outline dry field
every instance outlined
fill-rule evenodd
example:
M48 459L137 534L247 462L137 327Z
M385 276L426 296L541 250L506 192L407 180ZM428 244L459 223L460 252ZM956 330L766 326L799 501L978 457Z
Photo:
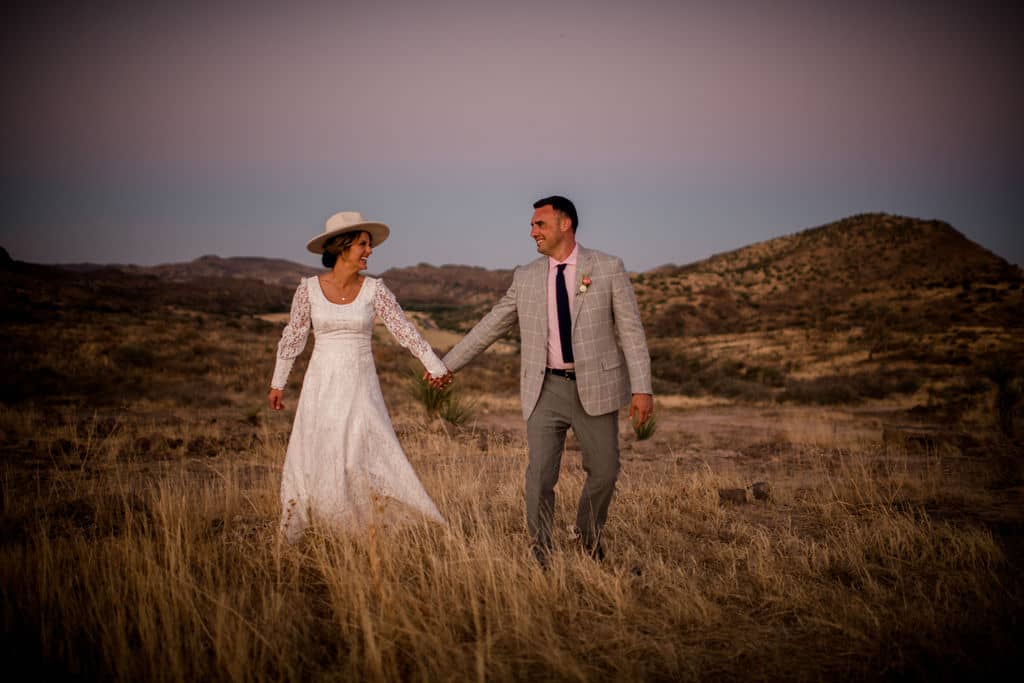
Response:
M607 560L599 565L573 550L565 529L582 482L578 451L570 440L558 490L559 551L546 573L537 568L526 550L521 487L527 452L516 398L515 357L495 353L457 379L476 404L476 419L458 429L438 429L405 392L409 356L382 342L376 348L387 399L409 457L449 523L339 535L320 528L295 547L277 538L277 490L291 414L271 415L262 405L279 327L261 320L178 311L145 316L111 313L72 320L54 337L34 323L9 324L5 365L33 384L7 391L0 420L0 523L3 531L0 576L7 667L22 663L42 676L128 680L789 680L962 678L1020 664L1018 626L1024 598L1020 451L1013 443L981 430L969 455L948 444L882 443L882 429L894 406L878 403L823 408L672 395L658 396L659 426L654 438L641 444L624 435L623 470L606 533ZM724 503L719 491L769 482L770 498ZM293 408L304 364L298 363L288 397Z

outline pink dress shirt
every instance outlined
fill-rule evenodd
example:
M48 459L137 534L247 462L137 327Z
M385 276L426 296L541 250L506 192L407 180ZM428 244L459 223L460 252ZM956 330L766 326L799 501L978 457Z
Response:
M555 285L558 265L565 262L564 276L568 294L570 314L573 312L576 276L576 268L578 244L564 261L557 261L549 256L548 263L547 309L548 326L547 349L547 367L561 369L572 369L574 365L563 361L559 333Z

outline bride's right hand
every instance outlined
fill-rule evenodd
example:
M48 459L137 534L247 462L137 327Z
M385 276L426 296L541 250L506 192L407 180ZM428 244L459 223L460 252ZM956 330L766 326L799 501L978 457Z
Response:
M272 388L268 394L268 402L271 409L277 411L284 409L283 398L283 390Z

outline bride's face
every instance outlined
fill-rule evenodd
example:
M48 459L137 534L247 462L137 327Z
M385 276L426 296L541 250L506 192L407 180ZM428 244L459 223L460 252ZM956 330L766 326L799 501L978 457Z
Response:
M365 270L367 267L368 259L372 252L371 240L370 235L366 232L361 232L354 242L343 253L340 258L348 266L357 271Z

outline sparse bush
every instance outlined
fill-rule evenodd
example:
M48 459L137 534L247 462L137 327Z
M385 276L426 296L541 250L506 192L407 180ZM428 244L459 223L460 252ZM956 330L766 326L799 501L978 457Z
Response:
M831 376L809 380L790 380L781 396L781 400L807 404L832 405L855 403L862 399L856 390L846 378Z
M993 408L995 415L995 421L1002 433L1009 438L1013 438L1015 434L1014 423L1014 416L1017 406L1024 394L1024 375L1020 363L1006 354L1000 354L989 362L982 370L984 375L995 384L996 392Z
M654 343L650 348L653 375L658 392L693 394L710 394L729 398L761 401L772 397L774 388L782 387L785 382L785 369L773 366L749 365L737 359L718 360L676 348L668 344Z
M156 362L156 356L150 349L140 345L130 344L126 344L115 349L111 355L111 360L116 363L122 365L139 368L152 368Z
M452 384L442 389L437 389L423 378L421 373L413 369L408 382L408 392L425 410L429 417L437 416L456 426L462 425L472 419L475 414L475 403L462 398Z
M467 400L462 397L457 393L450 391L446 399L439 409L438 414L441 418L454 425L460 426L472 420L475 415L475 403Z
M427 381L423 377L415 368L410 373L407 388L410 396L423 406L428 416L434 416L438 414L446 402L452 389L451 385L443 389L437 389Z
M655 414L651 414L648 418L647 421L642 424L633 423L633 430L637 441L649 440L655 433L657 426L657 419Z
M712 376L705 378L704 388L706 392L714 395L732 399L738 399L752 401L761 401L769 399L773 394L770 388L761 383L732 376Z
M860 402L867 398L878 399L897 394L911 394L921 387L922 379L911 372L887 370L883 368L877 372L852 375L833 375L807 380L791 380L787 382L784 392L780 396L781 400L807 404L828 405L835 405Z

